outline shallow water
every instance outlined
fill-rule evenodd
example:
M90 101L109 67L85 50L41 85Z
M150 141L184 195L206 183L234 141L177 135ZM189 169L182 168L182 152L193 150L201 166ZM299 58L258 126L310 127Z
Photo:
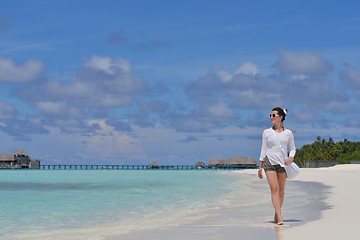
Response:
M218 171L194 171L122 170L3 170L0 173L0 192L1 196L0 207L1 211L0 220L4 228L0 229L0 236L12 236L36 232L85 228L114 223L131 228L141 220L144 225L148 224L144 220L149 217L164 218L169 216L169 212L173 215L189 215L207 209L225 204L227 196L231 195L233 182L235 177Z
M127 239L126 234L131 232L130 239L137 234L141 236L142 232L157 229L153 239L157 239L159 229L170 229L181 232L183 227L199 224L200 228L209 225L214 231L220 220L224 227L238 226L237 230L247 234L249 240L263 232L270 232L272 236L267 235L269 239L276 239L272 221L273 211L266 179L259 181L256 177L248 174L240 174L229 171L205 170L47 170L1 170L0 175L1 212L0 221L5 228L0 228L1 239L110 239L114 236L124 236L116 239ZM320 218L321 211L327 208L325 197L328 187L319 183L288 181L287 186L286 197L283 210L286 225L292 227Z

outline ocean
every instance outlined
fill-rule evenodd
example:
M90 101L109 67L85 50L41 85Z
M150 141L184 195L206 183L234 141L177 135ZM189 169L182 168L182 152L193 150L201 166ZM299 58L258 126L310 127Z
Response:
M165 225L178 224L182 221L187 222L191 219L199 218L210 209L217 209L228 204L230 200L241 185L241 176L232 174L227 170L223 171L217 170L0 170L0 221L2 226L0 230L1 239L93 239L104 239L108 236L120 234L136 230L150 229Z

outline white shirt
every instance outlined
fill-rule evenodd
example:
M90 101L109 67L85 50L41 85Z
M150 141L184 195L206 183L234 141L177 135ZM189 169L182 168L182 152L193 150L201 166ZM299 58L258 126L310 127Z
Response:
M276 131L272 128L264 129L262 136L262 144L260 156L260 161L264 161L265 156L267 156L271 164L274 165L280 164L283 168L285 159L283 159L283 154L280 148L279 143L287 156L294 157L296 152L294 137L292 131L288 129L283 129L285 130L280 133Z

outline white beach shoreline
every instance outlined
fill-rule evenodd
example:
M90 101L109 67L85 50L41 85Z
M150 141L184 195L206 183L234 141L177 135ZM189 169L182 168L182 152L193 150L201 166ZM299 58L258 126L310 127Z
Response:
M353 238L357 235L356 231L359 224L358 217L360 213L360 192L355 184L360 182L360 164L349 164L326 168L302 169L296 180L290 180L287 184L288 191L284 205L284 226L277 226L270 220L273 213L268 186L266 180L256 180L256 169L237 171L237 174L249 174L254 177L253 186L255 186L254 191L263 191L268 201L257 209L251 208L248 213L242 208L232 207L209 213L208 217L191 223L182 225L155 229L148 231L133 232L127 235L115 236L106 239L120 239L124 240L131 239L161 240L200 239L213 240L217 239L232 240L274 239L279 240L316 239L320 240L341 239L348 239ZM298 186L305 188L312 188L302 195ZM325 192L317 194L317 191L326 191Z

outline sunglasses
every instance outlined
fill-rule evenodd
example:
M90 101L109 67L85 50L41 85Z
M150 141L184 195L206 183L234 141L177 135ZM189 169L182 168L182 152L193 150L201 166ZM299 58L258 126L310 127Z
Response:
M274 114L270 114L270 118L274 118L280 115Z

